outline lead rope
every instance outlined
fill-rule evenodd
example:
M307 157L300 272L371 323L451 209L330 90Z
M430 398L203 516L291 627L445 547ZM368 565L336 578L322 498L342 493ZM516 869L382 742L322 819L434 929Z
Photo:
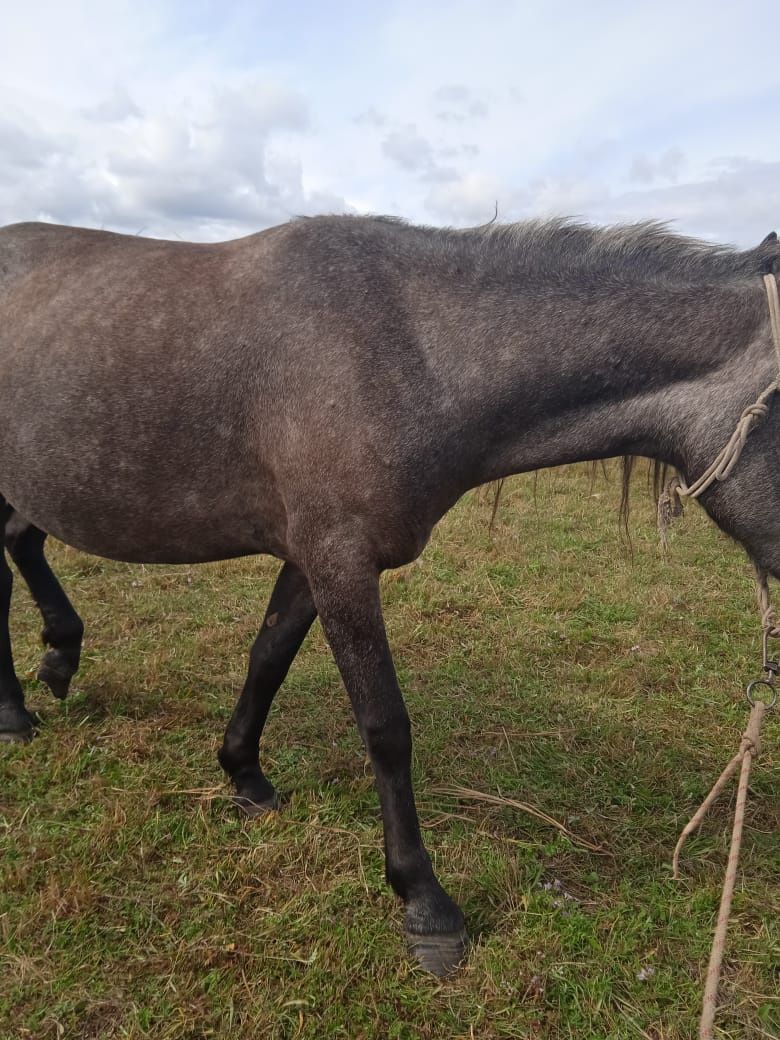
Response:
M699 1028L699 1040L712 1040L714 1022L717 1006L717 994L726 940L741 845L749 778L753 760L761 753L760 733L765 713L776 701L776 692L770 680L756 680L771 687L773 691L768 703L749 695L751 710L747 727L743 735L739 751L731 760L694 816L686 826L679 838L673 857L673 877L679 881L679 856L683 845L689 834L696 829L737 768L741 763L731 841L717 921L706 977Z
M681 833L673 854L673 878L679 880L679 857L687 837L695 830L737 769L741 766L738 784L731 843L712 948L706 977L698 1040L712 1040L717 1003L717 994L740 852L749 779L753 761L760 753L760 732L765 714L777 701L776 677L780 674L780 664L769 657L769 639L780 638L780 624L771 606L767 572L757 567L756 585L763 632L763 669L767 677L748 684L746 695L751 707L750 716L737 753L728 764L695 814ZM672 519L682 513L681 497L696 499L714 483L728 477L739 459L748 436L768 413L770 397L780 390L780 303L776 279L770 274L763 279L767 294L773 343L778 362L778 375L753 403L744 410L730 439L719 455L700 477L689 486L678 476L668 483L658 500L658 527L664 547L667 543L667 533ZM768 688L765 701L756 696L755 691L762 686Z

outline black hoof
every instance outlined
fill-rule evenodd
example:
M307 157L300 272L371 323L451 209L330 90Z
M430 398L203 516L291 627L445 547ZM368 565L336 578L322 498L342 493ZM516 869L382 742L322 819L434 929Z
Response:
M30 741L35 734L38 724L38 719L21 705L13 704L2 704L0 708L0 743L25 743Z
M57 699L63 699L67 696L71 679L74 672L72 667L60 650L50 648L43 656L37 675L38 680L46 684Z
M468 938L465 929L454 932L437 934L421 935L407 933L407 939L410 951L424 970L438 977L446 977L455 972L465 959Z
M35 730L31 729L23 733L0 731L0 744L25 744L30 742L35 735Z
M278 810L280 806L280 799L274 790L272 795L262 800L254 800L246 795L238 794L233 796L233 803L247 816L251 818L259 817Z
M233 797L233 803L246 815L250 817L259 817L278 810L280 805L280 800L274 787L266 778L257 766L234 770L230 770L225 761L225 754L221 751L218 757L222 766L227 772L234 786L236 793Z

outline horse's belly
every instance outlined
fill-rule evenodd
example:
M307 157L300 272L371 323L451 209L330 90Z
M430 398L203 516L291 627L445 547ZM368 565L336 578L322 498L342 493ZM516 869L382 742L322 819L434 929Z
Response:
M88 553L129 562L166 563L194 563L260 553L285 556L283 513L269 487L265 496L259 480L250 488L239 482L233 486L198 488L190 479L180 485L167 480L153 493L145 487L122 482L121 473L108 476L101 484L58 479L51 473L29 471L25 478L3 482L0 493L21 515L63 542Z

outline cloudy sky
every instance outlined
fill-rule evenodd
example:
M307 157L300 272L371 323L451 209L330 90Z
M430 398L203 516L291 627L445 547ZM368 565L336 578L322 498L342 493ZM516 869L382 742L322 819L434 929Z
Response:
M750 246L780 223L780 76L776 4L763 0L657 0L653 2L523 0L332 0L153 0L0 0L0 224L37 218L152 235L213 240L244 234L306 212L384 212L428 223L464 225L502 219L563 213L605 223L655 216L695 235Z

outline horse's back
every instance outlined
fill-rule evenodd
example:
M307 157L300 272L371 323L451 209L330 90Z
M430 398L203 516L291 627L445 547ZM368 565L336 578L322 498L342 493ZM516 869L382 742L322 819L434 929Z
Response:
M42 222L23 222L0 227L0 308L3 304L3 294L9 292L12 286L43 265L61 263L87 256L107 246L132 237L99 230L72 227Z

